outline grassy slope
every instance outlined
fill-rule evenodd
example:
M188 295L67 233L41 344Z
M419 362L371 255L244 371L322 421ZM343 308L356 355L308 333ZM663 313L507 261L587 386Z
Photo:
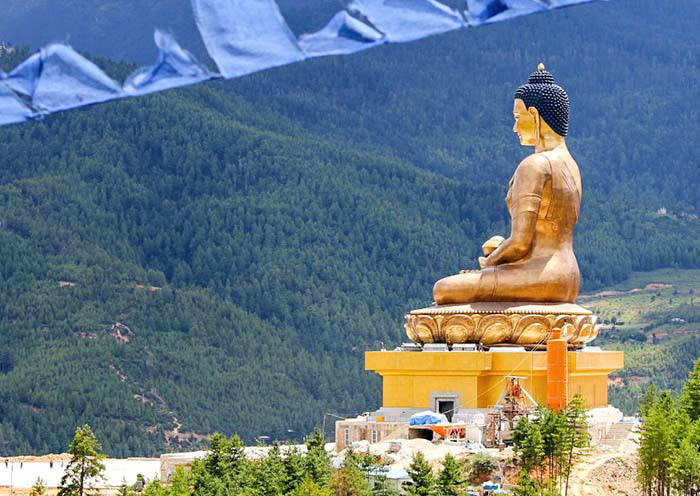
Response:
M679 322L670 322L670 318L679 317L673 314L688 305L700 305L700 269L660 269L647 272L634 272L632 277L621 283L610 287L602 291L581 297L580 302L595 311L601 320L613 327L605 330L603 335L610 340L623 339L637 332L644 332L650 341L654 333L659 338L668 337L662 334L673 336L691 333L697 329L696 325Z
M625 351L625 369L612 376L622 380L623 385L610 385L610 402L630 413L636 412L638 399L645 389L652 385L662 389L668 389L678 392L697 358L700 358L700 323L693 321L693 309L700 306L700 270L662 269L648 272L635 272L628 280L604 290L607 295L583 295L578 302L593 310L605 324L605 328L595 343L606 349L620 349ZM650 284L664 286L646 288Z

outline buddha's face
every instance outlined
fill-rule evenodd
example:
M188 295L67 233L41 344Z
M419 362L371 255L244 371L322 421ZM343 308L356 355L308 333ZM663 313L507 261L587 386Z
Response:
M534 146L537 142L537 110L533 108L528 109L522 99L515 99L513 111L514 117L514 125L513 130L519 137L521 145L526 146Z

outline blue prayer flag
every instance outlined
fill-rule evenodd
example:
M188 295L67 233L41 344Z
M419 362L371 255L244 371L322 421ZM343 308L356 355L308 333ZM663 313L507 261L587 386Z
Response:
M466 0L467 8L466 16L470 26L480 26L478 25L500 22L514 18L563 7L592 2L597 0Z
M33 94L38 73L41 63L41 55L37 53L31 56L14 69L10 74L5 76L4 81L10 88L19 93L29 96Z
M225 78L233 78L309 58L331 55L349 54L388 42L407 42L461 28L504 21L515 17L598 0L467 0L464 15L435 0L352 0L349 8L357 17L345 11L340 12L320 31L302 36L297 41L284 19L275 0L191 0L196 22L208 51ZM168 34L156 30L155 39L160 54L155 65L142 68L134 72L121 87L94 64L64 44L52 44L33 55L8 74L0 70L0 125L31 119L56 111L69 109L129 96L135 96L197 83L221 76L210 72ZM28 95L32 106L26 105L14 92Z
M143 95L168 89L199 83L219 76L210 72L202 65L196 59L190 52L182 48L172 36L157 29L154 34L155 42L159 49L159 56L155 65L141 68L131 74L124 84L124 90L127 95Z
M537 0L466 0L467 6L467 11L466 15L470 26L476 26L499 22L517 17L531 14L549 9L545 1Z
M386 42L384 35L361 21L351 16L345 10L337 13L323 29L315 33L302 35L299 40L299 44L307 57L317 57L329 55L344 55L367 49Z
M540 0L551 8L557 8L571 6L584 3L589 3L597 0Z
M120 86L94 64L73 50L70 46L62 44L51 44L32 56L10 73L6 81L7 85L16 91L28 95L34 107L43 112L53 112L112 100L124 96Z
M0 125L17 123L29 120L34 116L33 112L25 105L20 100L6 85L0 82ZM0 78L6 76L4 73L0 74Z
M286 23L275 1L271 0L192 0L196 21L208 52L225 78L234 78L273 67L303 60L304 56L293 34Z
M353 0L348 9L356 10L365 17L379 30L384 33L390 42L407 42L465 27L465 21L458 12L434 0Z

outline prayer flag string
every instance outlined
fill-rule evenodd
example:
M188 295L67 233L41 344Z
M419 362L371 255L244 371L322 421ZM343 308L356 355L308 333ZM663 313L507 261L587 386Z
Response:
M78 53L67 44L53 43L35 53L9 73L0 71L0 125L16 123L42 118L51 113L123 98L143 95L221 78L232 79L271 68L323 56L351 54L387 43L403 43L463 28L505 21L517 17L599 0L465 0L465 10L457 11L435 0L351 0L346 10L338 12L324 28L315 33L302 35L297 39L287 24L275 0L191 0L196 23L208 52L221 74L211 72L169 34L156 29L154 37L160 54L154 65L138 69L121 85L108 76L96 65Z

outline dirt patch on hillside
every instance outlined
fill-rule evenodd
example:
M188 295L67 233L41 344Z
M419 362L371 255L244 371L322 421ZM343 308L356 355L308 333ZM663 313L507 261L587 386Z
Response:
M651 283L642 288L634 288L627 291L611 290L607 290L591 294L580 295L578 300L586 300L596 298L602 298L613 297L628 294L632 294L644 291L655 291L659 289L669 289L674 286L670 284L660 283Z
M588 476L589 480L589 484L601 489L604 494L612 496L639 496L641 492L638 487L636 479L637 469L636 456L623 456L625 457L614 458L607 461L590 472Z

